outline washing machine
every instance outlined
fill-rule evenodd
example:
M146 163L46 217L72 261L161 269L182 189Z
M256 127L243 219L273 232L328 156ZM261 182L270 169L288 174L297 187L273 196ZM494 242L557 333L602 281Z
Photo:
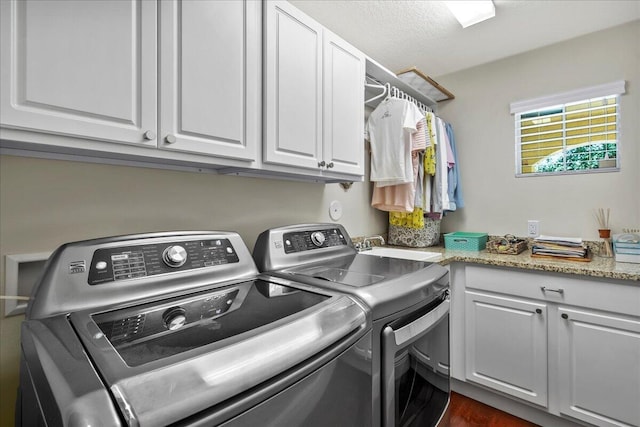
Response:
M371 366L358 350L371 336L370 310L359 300L338 292L258 272L249 250L237 233L217 231L138 234L67 243L56 250L46 264L42 278L36 283L22 327L19 397L16 406L16 424L24 426L155 426L174 425L205 426L370 426Z

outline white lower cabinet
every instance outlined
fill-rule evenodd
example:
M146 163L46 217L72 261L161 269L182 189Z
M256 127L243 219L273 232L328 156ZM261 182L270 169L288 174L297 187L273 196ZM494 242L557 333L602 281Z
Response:
M559 307L560 319L558 323L558 357L560 394L560 412L590 423L607 426L640 426L640 320L627 317L565 307Z
M547 407L547 314L546 305L513 298L500 297L466 290L465 294L466 312L466 331L465 340L466 360L465 375L467 379L509 394L538 405Z
M504 410L515 409L539 424L544 417L555 419L559 425L591 425L607 427L640 427L640 284L626 281L483 266L460 263L452 266L451 352L453 378L464 383L464 387L475 385L474 392L491 395L487 399L505 399ZM506 396L515 398L511 407ZM552 425L547 418L542 425Z

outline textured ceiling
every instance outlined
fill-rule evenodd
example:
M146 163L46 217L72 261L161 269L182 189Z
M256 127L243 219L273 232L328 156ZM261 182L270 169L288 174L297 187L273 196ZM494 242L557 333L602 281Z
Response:
M358 0L291 0L292 4L361 50L368 56L394 72L415 66L429 76L436 77L527 51L635 20L640 18L640 0L494 0L497 17L463 29L442 1Z

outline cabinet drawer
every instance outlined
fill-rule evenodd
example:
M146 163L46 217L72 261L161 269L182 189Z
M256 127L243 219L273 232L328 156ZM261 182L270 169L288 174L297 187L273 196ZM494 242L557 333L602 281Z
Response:
M466 288L489 291L552 302L591 308L636 316L640 314L640 284L610 279L603 279L581 276L574 276L543 272L526 271L504 268L468 265L465 268Z

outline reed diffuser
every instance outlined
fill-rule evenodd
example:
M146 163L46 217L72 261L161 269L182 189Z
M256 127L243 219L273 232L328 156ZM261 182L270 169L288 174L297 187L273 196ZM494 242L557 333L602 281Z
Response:
M600 252L601 257L609 258L613 257L613 252L612 250L610 236L611 238L611 231L609 227L610 208L599 208L596 212L596 218L598 222L599 228L599 237L603 239L603 243L602 248Z

